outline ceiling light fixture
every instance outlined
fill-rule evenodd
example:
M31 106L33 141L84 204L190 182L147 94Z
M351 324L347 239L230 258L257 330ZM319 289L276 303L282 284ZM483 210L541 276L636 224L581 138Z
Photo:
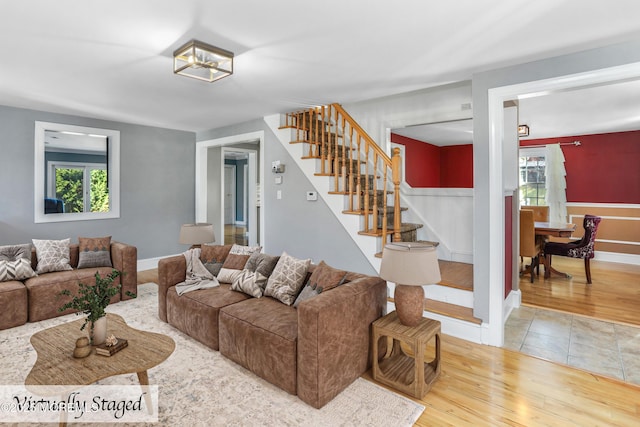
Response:
M195 40L191 40L179 48L174 51L174 73L190 77L209 82L215 81L230 75L233 73L233 59L234 55L232 52Z

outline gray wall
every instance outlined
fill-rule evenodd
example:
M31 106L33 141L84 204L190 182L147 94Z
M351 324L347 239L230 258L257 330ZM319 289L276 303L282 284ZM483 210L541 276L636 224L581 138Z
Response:
M75 242L79 236L86 237L112 235L113 239L138 246L138 259L157 257L182 252L185 246L177 244L180 224L194 221L194 193L195 137L194 133L22 109L0 106L0 217L0 245L30 242L32 238L47 239L61 239L69 237ZM119 130L121 139L120 178L121 216L117 219L34 224L34 121L43 121Z
M263 130L265 134L265 144L260 163L266 166L265 179L263 183L264 195L261 206L265 213L265 240L262 244L266 253L279 254L284 251L295 257L302 258L311 258L316 264L322 260L335 267L370 274L377 274L366 258L323 201L310 202L306 201L306 191L313 189L312 185L262 119L231 126L199 132L196 138L201 141ZM275 175L270 172L271 161L279 160L286 165L286 171L283 175L283 184L277 186L274 181ZM276 190L281 190L283 195L281 200L276 199Z
M490 281L489 260L491 255L489 238L490 234L489 221L492 216L502 216L505 209L490 205L489 198L490 175L489 164L490 153L489 144L489 136L488 89L596 70L640 61L640 40L543 60L485 72L474 75L472 81L474 120L474 249L474 315L485 320L489 319L489 297ZM493 286L505 286L501 283Z

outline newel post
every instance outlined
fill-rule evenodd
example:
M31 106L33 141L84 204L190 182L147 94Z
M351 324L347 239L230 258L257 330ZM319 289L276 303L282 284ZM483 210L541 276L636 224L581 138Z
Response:
M400 194L401 172L401 163L400 148L397 147L392 149L392 179L394 187L394 230L393 241L397 242L401 241L401 217Z

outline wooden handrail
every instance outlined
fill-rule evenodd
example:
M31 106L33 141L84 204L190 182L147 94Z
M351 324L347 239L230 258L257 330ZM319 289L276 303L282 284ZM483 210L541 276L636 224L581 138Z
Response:
M387 241L388 234L388 211L387 199L391 185L394 197L393 208L393 241L401 241L401 218L400 195L401 167L400 149L394 148L391 159L385 152L338 103L286 114L285 127L296 128L296 142L305 142L309 144L308 156L320 159L320 174L330 176L333 180L333 193L345 194L348 198L348 212L362 214L364 219L364 228L361 232L366 234L381 235L383 248ZM353 204L356 197L357 206Z

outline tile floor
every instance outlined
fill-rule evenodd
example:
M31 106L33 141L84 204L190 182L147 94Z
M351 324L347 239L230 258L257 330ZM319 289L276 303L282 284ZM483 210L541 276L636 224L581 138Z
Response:
M640 327L629 326L543 309L522 306L512 312L505 325L505 348L519 351L523 353L553 361L640 385Z

